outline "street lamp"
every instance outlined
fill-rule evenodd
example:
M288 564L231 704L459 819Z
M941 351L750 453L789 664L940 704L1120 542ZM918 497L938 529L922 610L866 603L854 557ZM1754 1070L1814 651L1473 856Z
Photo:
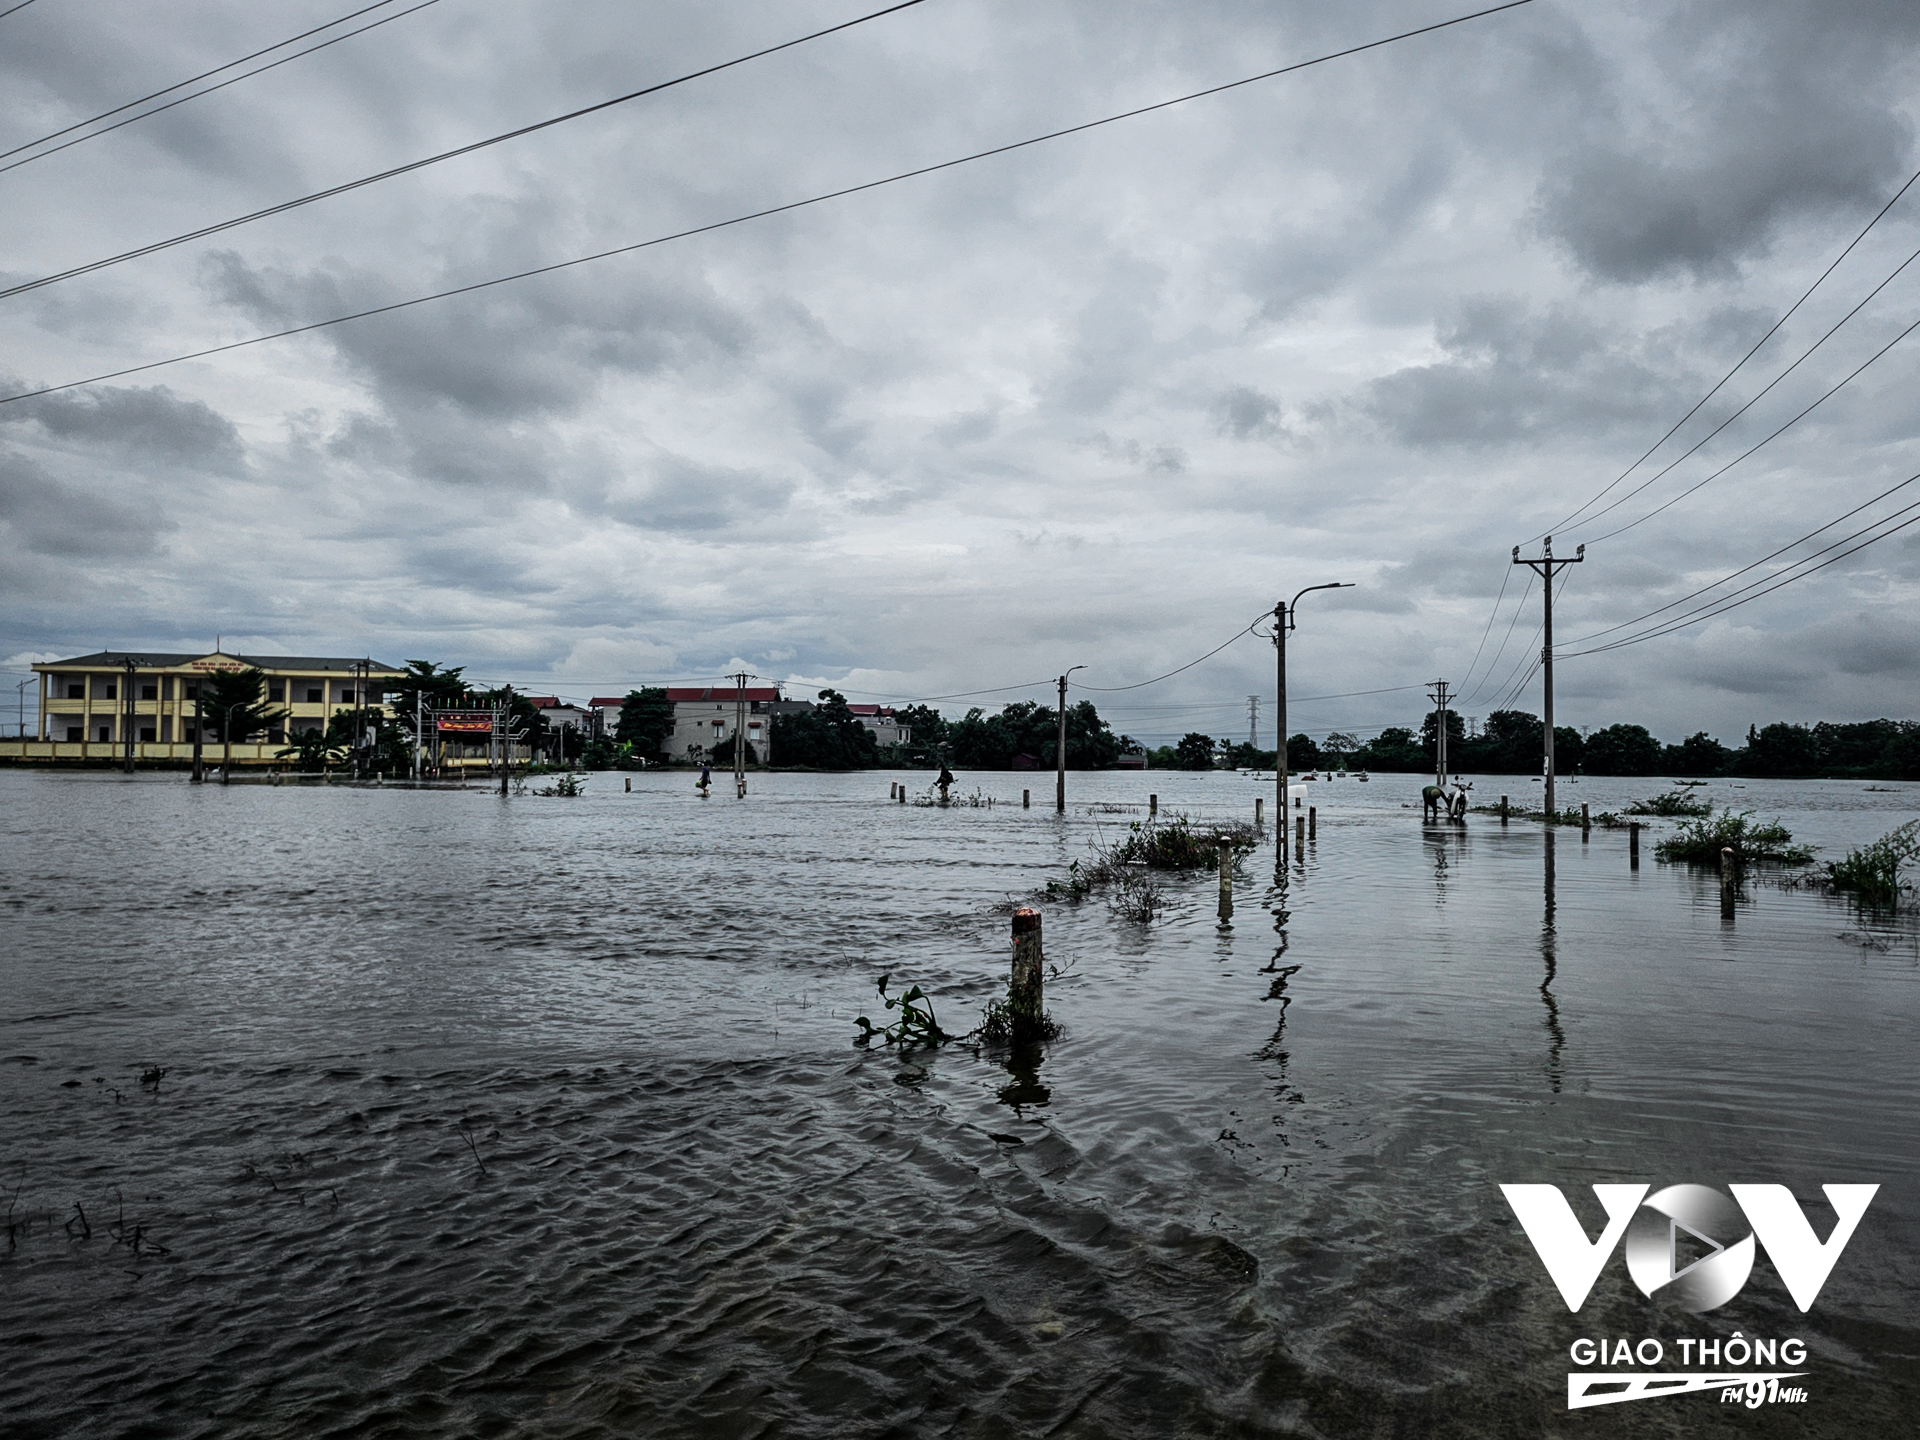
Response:
M1065 762L1067 733L1066 728L1066 699L1069 676L1079 669L1088 667L1078 664L1061 675L1058 680L1059 699L1056 755L1057 767L1056 800L1056 812L1064 816L1066 809L1066 767Z
M1283 852L1287 845L1288 808L1286 804L1288 767L1287 739L1286 634L1293 627L1299 598L1312 591L1339 588L1354 588L1351 582L1332 582L1306 587L1296 594L1291 605L1277 603L1273 611L1277 657L1277 710L1276 799L1277 817L1280 828L1279 847Z

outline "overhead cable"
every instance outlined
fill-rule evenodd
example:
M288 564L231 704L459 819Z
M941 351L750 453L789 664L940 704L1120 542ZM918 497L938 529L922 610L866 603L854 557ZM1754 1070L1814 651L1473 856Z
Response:
M1656 483L1695 454L1726 428L1742 416L1775 387L1783 381L1864 307L1913 262L1920 257L1920 249L1911 254L1856 305L1788 366L1744 404L1730 414L1685 452L1644 482L1601 509L1592 513L1572 527L1572 532L1577 533L1581 527L1592 523ZM1611 536L1601 536L1600 541ZM1611 534L1622 533L1614 530ZM1716 474L1724 473L1724 469ZM1590 543L1600 543L1596 540Z
M0 10L0 19L4 19L5 17L25 8L34 2L34 0L19 0L19 3L15 4L6 10Z
M1687 412L1640 457L1616 478L1559 523L1526 542L1530 544L1573 523L1582 513L1625 480L1670 439L1737 374L1802 306L1920 178L1920 171L1916 171L1895 193L1796 301L1779 318L1750 350Z
M926 2L922 0L902 0L886 8L656 84L439 153L111 256L0 290L2 300L178 246L441 163L706 77Z
M1705 594L1763 564L1778 557L1903 489L1920 481L1919 473L1900 482L1839 516L1751 563L1679 599L1616 625L1582 636L1568 643L1581 644L1641 623Z
M175 91L226 71L317 34L336 27L360 16L396 3L396 0L376 0L376 2L259 50L240 58L154 92L58 130L0 152L0 159L7 158L96 123L148 102L170 94ZM239 76L203 91L196 92L196 96L186 97L133 118L142 119L189 99L211 92L246 76ZM0 173L9 170L69 147L62 145L46 151L42 154L33 156L28 160L18 162L14 165L0 167ZM91 139L120 127L116 125L81 138ZM426 4L438 3L438 0L425 0L425 4L414 5L413 10L426 8ZM329 45L349 37L345 35L332 38L325 43ZM287 56L273 64L282 64L299 56ZM249 75L259 73L274 66L264 66L257 70L248 72ZM326 46L322 45L300 52L301 56ZM349 33L356 34L375 27L370 25ZM377 23L383 24L400 16L391 16ZM77 140L69 143L76 144L81 142ZM414 13L410 10L402 13ZM133 123L129 120L121 123Z
M1748 449L1702 479L1636 519L1586 543L1597 544L1625 533L1666 510L1718 478L1795 425L1886 354L1915 330L1920 328L1920 320L1916 320L1902 330L1858 367L1788 420Z
M1530 4L1534 0L1512 0L1503 4L1234 81L1052 132L869 181L598 252L274 332L0 398L3 404L102 382L438 301L583 265L782 214L1012 152L1265 80Z
M1096 693L1118 693L1142 688L1159 683L1191 669L1218 654L1251 632L1258 623L1257 619L1244 629L1237 632L1226 641L1200 657L1162 675L1143 681L1128 685L1112 687L1099 687L1083 685L1076 682L1069 682L1070 688Z

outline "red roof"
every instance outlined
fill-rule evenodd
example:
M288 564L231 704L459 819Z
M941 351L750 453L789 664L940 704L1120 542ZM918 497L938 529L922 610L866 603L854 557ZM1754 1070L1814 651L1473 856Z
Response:
M892 717L895 713L893 707L885 707L875 704L849 704L847 708L853 714L857 716Z
M731 702L741 697L742 693L735 686L717 685L709 687L667 688L667 699L674 703L683 703L709 701L718 703ZM758 688L750 687L744 691L744 698L749 701L771 702L780 699L778 689L774 687Z
M625 696L615 696L613 697L595 697L588 701L589 708L599 709L608 708L618 708L624 704Z

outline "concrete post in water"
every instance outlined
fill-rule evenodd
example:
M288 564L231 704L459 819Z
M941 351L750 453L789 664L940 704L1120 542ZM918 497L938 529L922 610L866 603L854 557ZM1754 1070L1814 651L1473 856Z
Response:
M1581 820L1583 835L1583 843L1588 839L1591 826L1590 811L1588 802L1581 802Z
M1256 797L1255 824L1257 829L1263 828L1264 821L1263 817L1264 803L1264 797Z
M1016 1041L1031 1037L1039 1028L1044 1011L1043 994L1043 952L1041 911L1031 907L1019 907L1012 914L1012 963L1008 1002L1008 1011Z
M1217 838L1217 865L1219 877L1219 915L1223 920L1231 917L1233 909L1232 880L1233 850L1231 841L1224 836Z
M907 791L903 783L898 786L897 799L899 803L906 803L908 798Z
M1306 819L1302 816L1295 816L1295 836L1297 846L1304 846L1306 830Z
M1731 908L1735 891L1735 851L1730 847L1723 847L1720 852L1720 883L1723 908Z
M1507 823L1509 818L1509 797L1503 794L1500 798L1499 811L1501 820L1503 825Z
M1295 810L1301 809L1304 803L1303 798L1299 796L1295 796Z
M1640 829L1640 823L1632 820L1629 824L1629 849L1630 869L1635 870L1639 868L1640 855L1639 851Z
M1149 795L1149 811L1150 819L1157 816L1157 793Z
M1311 839L1317 839L1317 807L1308 807L1307 835Z
M1030 808L1030 789L1023 789L1022 794L1022 809Z
M624 789L625 793L631 793L631 777L629 776L625 778Z

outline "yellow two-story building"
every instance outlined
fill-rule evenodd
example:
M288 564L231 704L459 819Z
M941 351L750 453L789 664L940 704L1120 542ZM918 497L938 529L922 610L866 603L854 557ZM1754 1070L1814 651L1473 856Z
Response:
M110 651L33 665L39 680L38 723L35 736L0 742L0 758L28 761L124 761L130 741L135 762L184 762L193 757L199 684L212 672L257 669L265 674L265 701L285 717L279 725L230 748L234 764L272 764L294 734L325 729L334 712L383 705L387 683L402 678L405 672L369 659L225 654L218 650L208 655ZM208 759L225 758L228 747L218 746Z

